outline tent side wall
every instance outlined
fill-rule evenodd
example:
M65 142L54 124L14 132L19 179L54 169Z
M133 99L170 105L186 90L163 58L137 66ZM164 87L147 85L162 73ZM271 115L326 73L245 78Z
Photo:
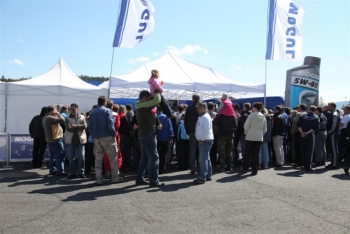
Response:
M29 124L33 117L39 114L42 107L50 105L64 104L69 106L72 102L78 104L79 108L79 112L86 112L90 110L93 105L97 103L98 97L102 95L107 96L108 91L107 89L83 91L85 90L76 90L60 86L56 86L50 87L50 92L48 92L46 88L38 86L30 87L31 92L27 90L28 87L21 86L14 84L9 84L8 94L7 131L12 134L29 134Z
M0 132L4 132L5 128L5 109L6 87L6 83L0 83Z

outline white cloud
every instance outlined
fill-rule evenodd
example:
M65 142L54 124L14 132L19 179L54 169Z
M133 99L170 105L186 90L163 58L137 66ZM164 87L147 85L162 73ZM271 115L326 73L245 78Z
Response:
M16 64L22 66L24 65L22 61L19 59L15 58L11 60L6 60L5 63L10 64Z
M180 57L186 55L194 56L197 52L202 52L206 54L210 53L206 50L207 49L203 47L198 45L185 45L184 47L180 48L179 48L172 46L167 46L167 48L166 52L169 52L175 55Z
M129 64L142 63L150 62L150 58L148 57L139 57L137 58L132 58L127 60L127 61Z
M22 39L18 39L18 42L23 43L24 41Z

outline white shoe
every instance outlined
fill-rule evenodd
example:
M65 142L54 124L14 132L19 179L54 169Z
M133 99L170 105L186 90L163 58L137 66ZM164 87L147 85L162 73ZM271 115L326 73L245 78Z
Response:
M119 183L123 182L123 178L119 176L112 178L112 183Z

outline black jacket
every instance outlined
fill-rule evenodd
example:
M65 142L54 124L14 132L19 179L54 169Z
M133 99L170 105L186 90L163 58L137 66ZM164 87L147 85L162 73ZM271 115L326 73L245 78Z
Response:
M284 118L281 113L276 113L274 114L273 123L272 132L272 136L284 136L285 132L285 122Z
M315 131L317 131L320 127L320 120L318 116L312 112L310 112L300 118L299 119L297 125L298 128L302 128L302 130L303 132L307 132L312 129Z
M125 136L130 137L129 125L128 121L126 117L126 115L124 115L120 120L120 127L118 131L120 133L118 134L127 135Z
M43 116L39 115L36 115L31 121L29 125L29 132L32 138L38 138L45 139L45 133L44 128L42 122Z
M244 135L245 135L244 132L244 126L245 122L250 114L252 113L250 109L249 111L244 111L242 112L238 122L237 133L236 135L239 137L239 136Z
M199 115L198 114L196 104L197 106L197 103L193 103L193 104L189 106L186 110L184 122L185 128L187 134L195 133L196 125L198 118Z
M235 117L233 116L227 116L220 114L218 116L217 114L213 122L213 124L218 125L217 134L218 137L223 136L229 136L233 137L233 134L237 127L237 122Z

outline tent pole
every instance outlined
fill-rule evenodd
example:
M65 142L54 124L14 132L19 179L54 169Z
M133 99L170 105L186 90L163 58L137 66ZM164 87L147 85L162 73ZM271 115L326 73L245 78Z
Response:
M114 48L113 46L112 56L111 63L111 67L109 81L108 96L107 98L109 99L110 98L111 88L111 79L113 67L114 53Z

